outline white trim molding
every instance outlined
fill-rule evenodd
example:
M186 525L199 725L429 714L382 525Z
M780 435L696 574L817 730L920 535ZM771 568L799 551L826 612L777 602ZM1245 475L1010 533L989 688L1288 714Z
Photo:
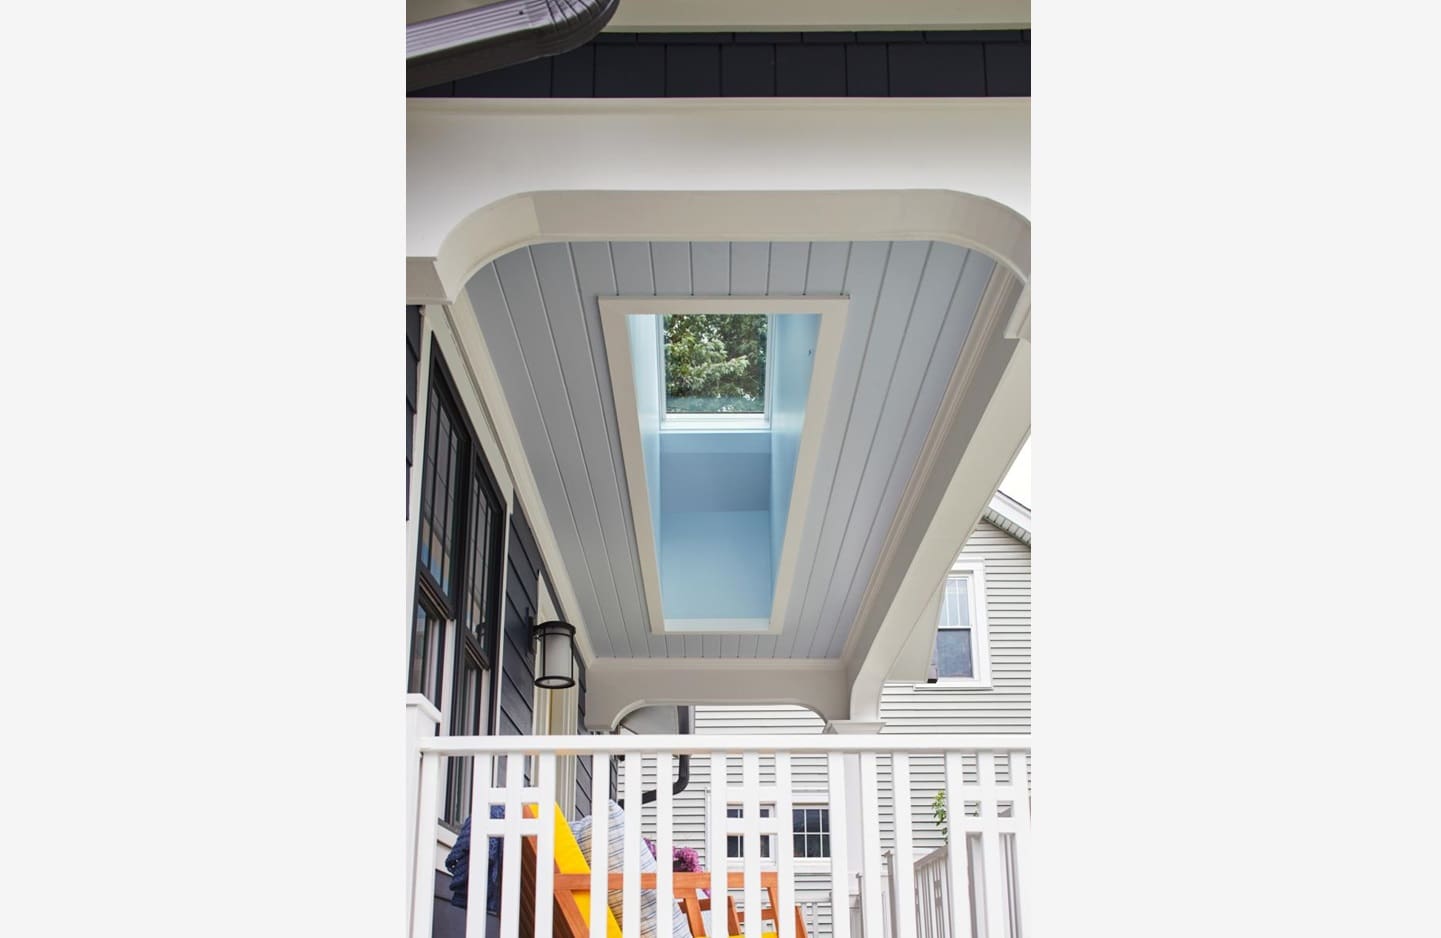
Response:
M697 297L692 296L654 297L602 297L598 298L627 484L636 535L644 596L652 634L780 634L798 560L809 483L814 473L838 360L850 298L842 296L788 297L756 296ZM660 508L650 504L627 322L629 316L672 314L810 314L819 315L821 324L814 357L793 484L769 620L697 619L667 621L663 613L658 545L655 541L652 511Z
M844 721L847 717L849 689L843 662L838 659L728 659L712 658L656 659L598 658L587 671L587 730L612 731L629 712L646 706L792 704L808 708L828 721Z

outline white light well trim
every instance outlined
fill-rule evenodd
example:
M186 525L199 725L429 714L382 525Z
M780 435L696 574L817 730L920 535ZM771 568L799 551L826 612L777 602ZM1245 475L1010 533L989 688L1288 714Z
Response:
M698 314L814 314L821 318L780 561L777 568L771 613L765 628L716 629L727 634L780 635L796 569L807 499L803 497L814 474L850 299L846 296L786 297L754 296L699 297L689 296L599 297L599 303L641 570L642 584L652 634L697 634L698 628L673 631L667 627L661 600L658 553L649 499L626 317L637 315ZM690 620L714 623L726 620Z
M665 631L670 634L679 633L697 634L714 633L734 633L767 634L770 626L770 620L761 618L691 619L680 619L672 618L665 620Z

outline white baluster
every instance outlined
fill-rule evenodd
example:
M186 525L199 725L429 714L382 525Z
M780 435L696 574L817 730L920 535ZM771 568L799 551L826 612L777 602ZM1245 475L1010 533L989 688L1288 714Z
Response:
M945 753L946 779L946 801L948 836L947 852L950 934L959 938L969 938L971 934L971 917L969 882L969 865L964 805L966 788L963 776L963 758L961 752Z
M434 910L435 878L435 830L437 814L438 789L440 785L442 755L435 753L424 753L421 757L418 784L419 803L417 816L415 881L413 885L410 934L412 938L431 938Z
M987 938L1005 938L1009 935L1008 908L1005 893L1006 876L1002 861L995 763L995 754L992 750L978 753L981 843L983 859Z
M640 861L639 850L644 849L640 842L640 824L642 812L642 755L637 754L626 754L624 764L624 782L627 807L624 817L624 835L622 848L623 866L623 881L622 928L626 935L640 935Z
M833 938L851 938L850 889L850 873L848 869L848 831L844 757L839 753L829 753L828 758L828 780L831 838L831 875L832 931Z
M537 867L535 892L534 933L541 936L552 934L553 908L556 793L557 756L552 752L546 752L539 755L537 768L540 793L537 806L537 814L539 827L537 843Z
M883 934L882 898L886 892L885 872L883 868L879 822L879 797L877 775L877 755L873 752L862 752L859 757L861 794L861 825L863 872L863 910L866 938Z
M712 794L709 854L708 859L711 871L711 916L707 933L713 936L727 935L728 865L726 849L727 819L727 782L728 758L725 753L718 752L711 755L711 782Z
M1012 750L1009 756L1013 806L1012 812L1014 821L1015 889L1020 921L1013 923L1014 938L1020 938L1024 931L1028 908L1027 904L1028 886L1025 868L1029 858L1029 794L1026 751Z
M467 902L466 938L484 938L486 926L489 877L489 839L487 834L492 790L492 758L487 755L478 755L473 758L471 769L472 786L470 812L470 845Z
M742 756L742 814L744 929L744 938L761 938L762 921L760 911L762 906L760 889L761 839L759 784L759 753L746 751Z
M663 934L668 934L675 906L673 884L673 829L672 754L668 752L658 752L656 758L657 801L657 900L658 926Z
M524 827L523 822L521 790L524 782L524 755L512 752L506 758L506 784L504 792L503 849L502 865L501 938L519 938L519 917L521 874L521 831ZM473 844L476 820L473 816L472 821Z
M593 755L592 782L591 872L589 938L607 938L608 883L609 799L610 755L605 752Z
M897 894L903 900L898 903L900 911L897 917L897 938L916 938L916 890L910 797L910 777L909 754L902 752L892 753L893 806L895 817L895 854Z
M776 773L778 870L778 881L776 919L779 938L795 938L795 922L793 910L795 906L793 822L791 757L788 752L780 752L775 755ZM833 814L832 830L835 826Z

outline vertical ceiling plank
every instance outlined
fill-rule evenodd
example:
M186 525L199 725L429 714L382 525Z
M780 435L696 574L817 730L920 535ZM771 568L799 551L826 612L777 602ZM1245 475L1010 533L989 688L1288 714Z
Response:
M833 583L820 610L821 622L831 624L833 632L848 628L838 617L849 596L864 589L859 565L864 548L878 524L880 502L888 483L897 473L908 475L920 452L902 449L905 431L916 418L929 425L934 421L935 409L916 405L927 366L938 358L953 365L959 359L959 345L942 347L938 341L952 298L957 290L967 251L952 245L932 244L883 396L882 410L864 453L851 519L844 533L834 566ZM815 644L828 650L833 636L818 634Z
M885 537L894 518L917 457L929 433L954 371L960 350L967 340L983 295L995 268L995 261L978 252L968 252L960 278L952 297L936 343L936 354L928 361L916 404L916 415L907 429L899 449L901 453L914 453L910 467L902 471L899 467L888 483L877 508L878 522L863 550L860 566L868 579L875 566ZM842 623L853 623L863 597L863 586L848 597L838 617ZM831 640L830 656L839 655L849 631L848 626L838 630Z
M603 582L599 587L615 623L630 633L633 647L638 647L648 633L631 548L631 529L622 510L624 503L618 496L624 484L616 475L606 410L601 399L609 396L609 381L603 385L591 353L599 334L592 335L580 289L578 273L568 244L535 245L531 250L539 284L546 322L560 366L558 377L569 405L571 418L578 440L588 497L597 518L601 551L590 558Z

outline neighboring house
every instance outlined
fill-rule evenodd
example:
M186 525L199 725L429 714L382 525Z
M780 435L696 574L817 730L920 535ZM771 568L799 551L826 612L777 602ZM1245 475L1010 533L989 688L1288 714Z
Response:
M860 889L856 920L814 910L821 926L836 937L882 935L886 896L906 893L920 868L881 864L892 844L902 854L935 845L928 800L944 784L979 807L987 870L1010 864L1001 844L1026 837L1029 801L1010 786L1009 761L1029 752L1016 613L1022 601L1011 578L1029 548L1024 511L993 494L1030 431L1029 8L1017 2L627 0L518 5L526 15L587 7L605 32L560 54L523 61L515 35L430 64L518 63L416 85L407 106L407 689L411 938L459 934L442 860L465 817L515 850L524 832L550 850L553 829L521 818L520 805L553 800L572 821L591 814L601 800L654 786L661 794L629 819L656 825L657 839L697 840L714 879L741 907L759 906L759 849L745 858L742 889L713 860L727 845L773 837L781 902ZM952 888L937 900L950 920L979 915L975 934L1020 934L1000 877L986 877L981 895ZM697 733L628 738L617 729L659 708L700 707ZM668 324L672 317L746 317L734 349L707 333L687 345ZM783 735L724 735L721 709L795 719ZM959 554L980 556L985 568L965 592L936 593ZM991 689L925 685L933 655L942 672L971 668ZM965 734L936 736L927 717L968 702ZM680 772L680 754L694 755L690 785L672 804L666 786L643 781ZM410 22L468 7L466 0L411 0ZM985 629L957 616L984 589ZM803 814L802 842L778 826L794 807ZM520 913L514 893L487 931ZM947 866L953 888L979 860ZM911 812L892 810L889 792L905 790ZM724 375L727 384L687 384L696 374ZM541 933L551 930L550 905L538 903ZM732 775L705 774L726 758Z
M933 682L886 682L880 707L881 733L1030 733L1031 652L1030 583L1031 520L1028 508L998 492L955 563L938 600L937 627L956 653L936 656L943 664ZM824 758L796 759L793 790L794 826L796 856L797 894L816 936L832 935L829 870L831 816ZM695 708L696 734L822 734L827 722L812 711L796 706L732 705ZM944 787L943 768L938 757L913 760L910 810L913 821L913 848L918 858L946 845L935 816L934 798ZM704 759L692 762L689 789L676 796L676 842L706 855L709 769ZM895 850L894 792L888 767L882 764L879 776L881 849ZM767 840L762 849L762 867L775 867L778 850ZM739 838L731 837L726 847L732 860L743 855ZM848 797L853 813L860 814L858 791ZM643 827L648 837L655 838L653 816Z

